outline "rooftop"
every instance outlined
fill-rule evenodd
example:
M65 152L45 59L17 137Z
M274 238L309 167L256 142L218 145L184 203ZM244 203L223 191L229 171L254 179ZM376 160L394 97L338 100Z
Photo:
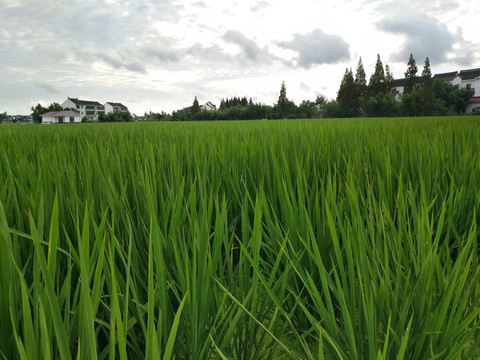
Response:
M480 77L480 68L475 68L477 69L461 70L458 74L458 76L464 80L470 80Z
M436 74L432 77L435 78L439 78L443 79L447 81L451 81L457 76L458 72L456 71L452 72Z
M127 110L127 107L120 103L111 102L107 102L107 104L108 104L115 107L119 107L123 110Z
M78 112L69 110L64 110L66 111L53 111L42 114L40 116L78 116L80 115Z
M68 97L68 100L72 101L74 104L79 105L88 105L93 106L91 105L97 106L101 106L103 105L96 101L82 100L77 99L79 98L72 98Z

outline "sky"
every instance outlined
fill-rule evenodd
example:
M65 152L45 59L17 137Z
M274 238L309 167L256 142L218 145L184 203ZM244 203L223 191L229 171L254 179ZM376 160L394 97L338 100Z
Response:
M334 99L346 68L352 68L354 74L361 56L369 80L379 53L384 65L389 64L395 78L403 78L409 56L413 54L421 74L425 58L429 57L433 74L480 67L480 27L478 19L480 2L475 0L434 0L426 2L415 0L297 0L293 1L275 0L176 0L0 0L0 112L11 114L29 114L31 107L39 103L45 106L53 102L62 103L69 97L101 102L122 102L133 114L142 115L146 112L171 112L191 105L196 95L200 104L210 101L218 106L222 98L241 96L269 105L277 102L282 81L286 84L287 97L298 105L303 100L315 100L317 94Z

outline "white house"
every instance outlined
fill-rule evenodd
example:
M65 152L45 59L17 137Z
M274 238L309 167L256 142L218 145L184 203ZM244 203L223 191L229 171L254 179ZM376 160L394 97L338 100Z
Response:
M106 114L114 112L124 112L128 111L128 108L127 107L120 103L108 102L107 101L104 105L105 112Z
M79 112L81 117L85 117L93 119L98 119L98 116L105 113L105 106L96 101L82 100L77 99L79 98L67 98L67 100L61 104L63 109L75 109Z
M452 81L452 84L457 85L461 88L466 88L475 91L474 95L466 105L465 113L469 113L473 112L475 108L480 107L480 67L475 69L463 70L458 73Z
M75 111L67 110L65 111L54 111L45 113L40 115L42 119L42 124L46 124L67 123L81 123L81 114Z
M480 106L480 68L474 68L476 69L471 69L445 73L437 74L434 75L433 78L439 78L458 86L461 88L465 88L470 89L475 91L474 95L467 104L465 113L471 113L476 107ZM399 95L403 93L406 82L406 79L394 79L394 85Z
M460 88L465 88L470 89L475 91L474 97L480 97L480 68L476 68L478 69L462 70L454 77L452 81L451 81L453 85L459 85Z
M200 107L202 110L213 111L217 110L216 105L215 105L209 101Z

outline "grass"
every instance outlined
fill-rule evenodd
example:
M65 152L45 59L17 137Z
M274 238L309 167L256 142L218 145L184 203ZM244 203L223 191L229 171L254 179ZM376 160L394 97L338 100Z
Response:
M108 124L61 126L2 126L0 134L0 359L58 358L123 359L135 358L192 359L462 359L479 358L480 278L478 263L480 185L480 125L475 117L367 119L176 123Z

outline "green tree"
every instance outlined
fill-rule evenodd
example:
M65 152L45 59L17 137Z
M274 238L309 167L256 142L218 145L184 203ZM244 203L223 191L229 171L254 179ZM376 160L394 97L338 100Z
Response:
M358 116L359 112L359 98L357 93L352 70L347 68L345 72L341 82L340 87L337 93L337 105L333 104L328 106L330 112L337 115L333 117L353 117Z
M318 109L316 103L313 101L307 100L303 100L298 107L297 113L299 118L312 118L318 116Z
M200 108L199 103L196 96L195 97L193 104L191 108L191 113L194 115L200 112Z
M385 82L387 90L393 97L394 98L396 97L397 93L397 91L394 85L394 77L392 73L388 64L386 64L385 67Z
M106 114L102 114L98 117L98 121L101 122L128 122L133 121L133 118L129 111L119 111Z
M418 80L417 76L418 68L417 68L415 59L414 59L412 54L411 53L408 61L407 68L407 69L405 73L406 84L404 88L404 93L408 93L412 91L412 90L416 88Z
M320 117L323 117L324 104L328 101L327 100L325 96L318 94L315 100L316 107Z
M7 113L5 112L1 113L0 114L0 123L3 123L7 118Z
M280 117L286 118L289 104L289 101L286 94L286 87L284 81L282 81L279 97L277 103L277 108L279 112Z
M350 103L356 99L356 95L354 79L353 75L352 70L347 68L341 81L340 87L337 93L337 101L341 102Z
M38 103L35 107L31 107L32 113L31 115L33 119L34 123L41 123L42 121L41 115L47 112L54 111L62 111L63 109L61 105L55 102L50 104L48 108L43 107L42 105Z
M397 116L399 112L399 104L390 92L377 94L375 97L370 97L362 98L361 102L361 106L365 116L372 117L388 117Z
M374 97L379 94L383 94L387 92L387 85L385 80L386 78L385 73L381 59L379 54L377 54L377 59L374 73L371 75L368 87L368 91L371 97Z
M432 75L429 58L427 57L426 56L425 63L422 73L422 80L424 81L428 81L430 78L431 80Z
M359 97L365 96L367 88L366 75L361 57L360 56L355 76L354 82L356 87L357 95Z
M419 101L420 108L419 111L422 115L427 116L437 115L438 113L439 104L436 100L432 82L432 75L430 66L430 62L428 57L426 57L424 67L422 73L422 77L421 84L417 90Z

